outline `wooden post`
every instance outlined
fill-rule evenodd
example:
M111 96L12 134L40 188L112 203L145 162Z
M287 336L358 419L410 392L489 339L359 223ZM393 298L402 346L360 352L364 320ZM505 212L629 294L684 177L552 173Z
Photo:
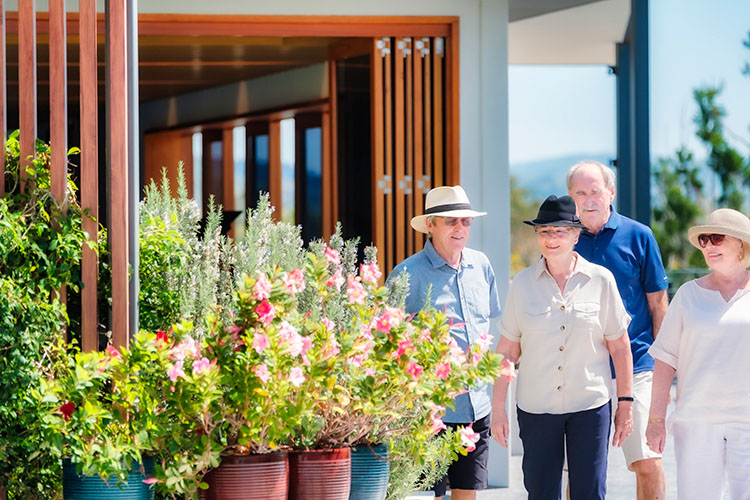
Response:
M129 294L128 271L129 236L128 185L128 119L127 106L126 33L127 29L126 0L108 0L106 4L107 32L107 75L108 107L107 142L110 195L109 202L109 234L111 249L112 289L112 338L115 346L127 346L129 341Z
M80 12L79 22L80 44L79 58L80 70L80 134L81 160L81 203L83 211L88 211L90 217L83 217L83 228L88 234L90 239L96 240L98 232L98 121L97 113L98 101L97 70L97 33L96 0L80 0L79 6ZM81 347L83 351L98 350L98 314L97 293L98 255L85 244L82 256L82 276L83 286L81 298L82 308L81 330L82 334Z
M18 46L19 70L19 85L19 102L20 147L19 170L21 181L27 178L26 167L30 162L29 157L35 157L35 144L37 133L36 115L37 111L37 96L36 91L37 83L36 60L36 23L35 0L19 0ZM21 189L25 187L22 182Z

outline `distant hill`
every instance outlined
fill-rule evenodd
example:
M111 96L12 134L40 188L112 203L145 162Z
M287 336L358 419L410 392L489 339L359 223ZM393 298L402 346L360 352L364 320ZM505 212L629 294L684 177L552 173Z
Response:
M518 181L519 187L526 189L534 200L542 200L551 194L561 195L566 194L565 177L568 168L577 162L583 160L595 160L607 165L615 155L600 154L579 154L530 162L510 164L510 172Z

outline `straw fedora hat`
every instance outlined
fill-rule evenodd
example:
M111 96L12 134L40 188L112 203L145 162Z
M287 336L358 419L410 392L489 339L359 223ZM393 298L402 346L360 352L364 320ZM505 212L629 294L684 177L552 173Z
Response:
M691 227L688 231L688 238L691 244L697 248L700 248L698 241L699 234L721 234L731 236L741 240L750 246L750 219L743 214L735 210L726 208L722 208L714 211L707 217L705 224Z
M427 193L425 201L425 210L423 215L414 216L411 220L411 227L417 231L424 233L429 233L426 224L427 218L431 216L450 217L477 217L486 215L486 212L479 212L472 209L467 195L461 186L445 186L432 189Z

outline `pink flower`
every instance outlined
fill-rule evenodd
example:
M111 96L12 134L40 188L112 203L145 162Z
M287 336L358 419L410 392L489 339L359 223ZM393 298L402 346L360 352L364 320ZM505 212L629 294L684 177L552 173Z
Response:
M376 329L384 333L389 333L391 329L397 327L403 319L403 312L399 309L386 306L383 311L383 312L376 320Z
M431 433L435 434L442 430L447 428L441 418L444 414L445 408L446 407L435 405L431 403L433 407L430 411L430 417L432 424L431 429Z
M305 380L305 378L301 368L297 367L293 367L290 371L289 377L288 379L291 384L296 387L300 387Z
M312 339L308 336L303 336L305 337L301 337L302 347L301 355L305 356L307 352L312 346Z
M395 357L399 357L404 354L412 350L413 346L412 342L409 338L404 340L398 342L398 349Z
M471 363L473 366L477 366L483 355L481 352L475 352L477 351L473 352L470 352L471 356Z
M327 331L331 331L335 330L336 324L328 318L324 316L321 322Z
M171 359L180 361L185 359L186 357L197 358L199 354L199 347L197 342L190 337L186 337L176 346L172 350L170 354Z
M480 348L482 353L483 352L487 351L491 345L494 337L486 332L482 332L478 338L475 342Z
M254 292L254 299L259 301L264 300L269 298L272 286L271 282L269 280L264 273L260 273L255 283L253 288Z
M123 361L120 352L115 347L110 344L106 346L106 352L109 354L111 359L115 359L119 361Z
M354 356L349 358L347 361L349 364L355 367L361 367L363 363L364 359L364 357L360 354Z
M148 479L144 479L143 482L144 483L148 485L157 484L155 483L163 482L159 479L155 478L146 478Z
M352 304L353 303L364 304L366 299L366 293L363 287L359 281L359 278L352 275L348 275L347 278L348 285L347 292L349 296L349 303Z
M325 257L326 261L330 263L338 266L341 262L340 255L338 251L327 246L325 252Z
M406 373L412 376L413 380L416 381L423 370L422 366L415 362L408 362L406 369Z
M260 332L256 332L253 341L253 347L258 354L262 354L265 348L269 347L270 343L268 338L265 334Z
M480 435L473 431L471 423L469 426L460 429L459 433L461 437L461 441L467 452L474 451L476 447L475 443L480 439Z
M173 364L167 373L170 379L173 383L177 381L178 378L184 378L185 374L183 368L184 363L182 359Z
M265 326L269 325L273 319L275 314L275 309L273 305L264 298L261 303L255 308L255 312L258 316L259 321Z
M362 281L371 283L377 286L379 278L383 275L379 267L376 262L372 262L368 264L360 264L360 276Z
M441 379L445 380L451 372L452 370L451 369L450 362L446 362L438 365L436 371L436 376Z
M502 363L500 371L500 375L505 375L508 382L512 381L516 377L516 373L515 366L509 359L505 358L502 361Z
M446 429L447 427L440 417L433 416L431 414L431 420L432 424L430 430L431 434L436 434L440 431Z
M204 374L210 370L211 364L205 356L200 359L193 362L193 368L192 372L194 376L200 376Z
M420 342L427 342L431 341L432 337L431 336L431 331L427 328L422 328L424 329L420 330L419 336L418 338Z
M254 374L261 380L264 384L267 383L270 378L270 374L267 366L263 363L264 364L257 365L252 369Z
M333 276L330 277L326 282L326 286L331 287L335 286L336 290L340 291L342 284L343 286L344 280L341 268L337 268Z
M280 340L288 345L287 352L292 356L300 355L304 349L302 337L298 333L296 328L290 325L287 321L283 321L279 329Z
M368 376L375 377L376 373L374 369L372 368L366 368L364 372L366 376Z
M450 362L457 365L461 365L466 362L466 357L464 352L458 345L455 339L451 337L449 343L450 346L449 357Z
M304 274L303 269L294 269L282 278L283 284L283 289L289 294L293 295L304 290L305 289Z

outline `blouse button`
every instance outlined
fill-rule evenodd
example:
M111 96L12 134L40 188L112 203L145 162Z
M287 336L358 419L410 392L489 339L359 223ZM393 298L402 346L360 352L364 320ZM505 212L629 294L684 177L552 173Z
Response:
M560 310L565 310L565 305L561 305L560 308Z
M564 350L564 346L560 346L559 349L559 351L563 351Z
M565 330L565 326L563 325L561 325L560 328L561 331Z
M562 371L563 370L563 366L558 366L558 371Z
M558 386L557 389L558 391L562 391L563 387L562 386Z

